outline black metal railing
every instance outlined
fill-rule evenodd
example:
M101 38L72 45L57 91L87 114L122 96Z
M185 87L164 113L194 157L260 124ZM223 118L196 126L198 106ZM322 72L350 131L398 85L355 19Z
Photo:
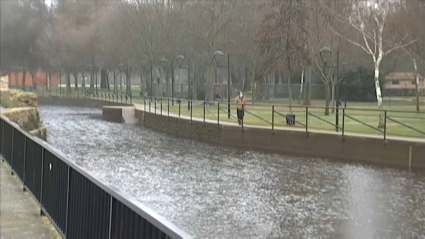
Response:
M400 110L385 110L362 108L338 108L339 113L335 114L331 113L332 107L328 107L329 115L324 114L326 107L316 106L290 105L251 104L247 103L245 110L245 117L241 126L254 126L258 127L271 128L272 132L279 129L288 129L301 130L305 132L307 137L311 131L334 132L344 137L347 133L360 134L381 135L385 141L388 136L410 137L419 138L425 138L425 112L421 112ZM157 114L188 119L220 124L236 123L237 119L232 110L229 118L227 114L227 104L221 104L217 101L197 101L188 99L168 98L143 98L143 110ZM231 108L235 109L236 105L231 102ZM379 117L382 117L382 122L378 123ZM175 102L174 106L171 102Z
M123 195L117 189L106 185L73 162L68 159L47 143L25 132L4 116L0 116L0 153L23 184L25 189L30 193L40 206L41 212L49 218L64 238L102 238L192 238L190 236L163 218L133 199Z
M31 87L26 87L25 91L36 93L39 97L49 97L56 96L62 98L82 99L99 100L125 104L132 104L133 98L131 91L113 90L102 89L90 88L62 88L56 87L52 89L48 90L44 88L37 88L35 89ZM15 86L11 88L22 90L22 88Z

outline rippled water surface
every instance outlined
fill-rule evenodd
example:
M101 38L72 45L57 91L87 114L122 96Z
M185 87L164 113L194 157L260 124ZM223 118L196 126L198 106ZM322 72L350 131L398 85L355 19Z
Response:
M197 238L264 238L268 237L293 238L425 238L425 173L410 173L406 171L315 159L296 158L280 155L217 147L187 139L178 138L137 126L105 122L101 120L101 111L96 109L39 106L40 115L48 130L48 142L104 180L116 186L168 219L185 231Z

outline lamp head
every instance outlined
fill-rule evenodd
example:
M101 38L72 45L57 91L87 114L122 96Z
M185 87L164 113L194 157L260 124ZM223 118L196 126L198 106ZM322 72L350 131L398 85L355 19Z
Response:
M323 47L319 52L322 62L326 64L327 63L330 61L332 54L332 50L328 47Z
M185 58L184 57L183 55L179 55L176 57L178 65L181 67L183 63Z
M213 53L214 59L218 65L221 63L223 58L224 54L222 51L218 50Z

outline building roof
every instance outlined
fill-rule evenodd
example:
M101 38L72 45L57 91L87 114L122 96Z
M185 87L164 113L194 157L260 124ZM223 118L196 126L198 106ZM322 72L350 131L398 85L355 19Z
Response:
M385 80L413 80L415 79L414 72L392 72L385 76ZM418 73L418 77L421 79L423 78L421 74Z

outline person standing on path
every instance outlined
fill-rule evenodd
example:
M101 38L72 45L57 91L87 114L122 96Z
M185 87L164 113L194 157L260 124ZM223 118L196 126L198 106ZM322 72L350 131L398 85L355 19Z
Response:
M244 113L246 102L246 100L243 95L242 91L240 91L238 96L235 98L235 102L237 109L237 116L239 125L242 125L243 121Z

